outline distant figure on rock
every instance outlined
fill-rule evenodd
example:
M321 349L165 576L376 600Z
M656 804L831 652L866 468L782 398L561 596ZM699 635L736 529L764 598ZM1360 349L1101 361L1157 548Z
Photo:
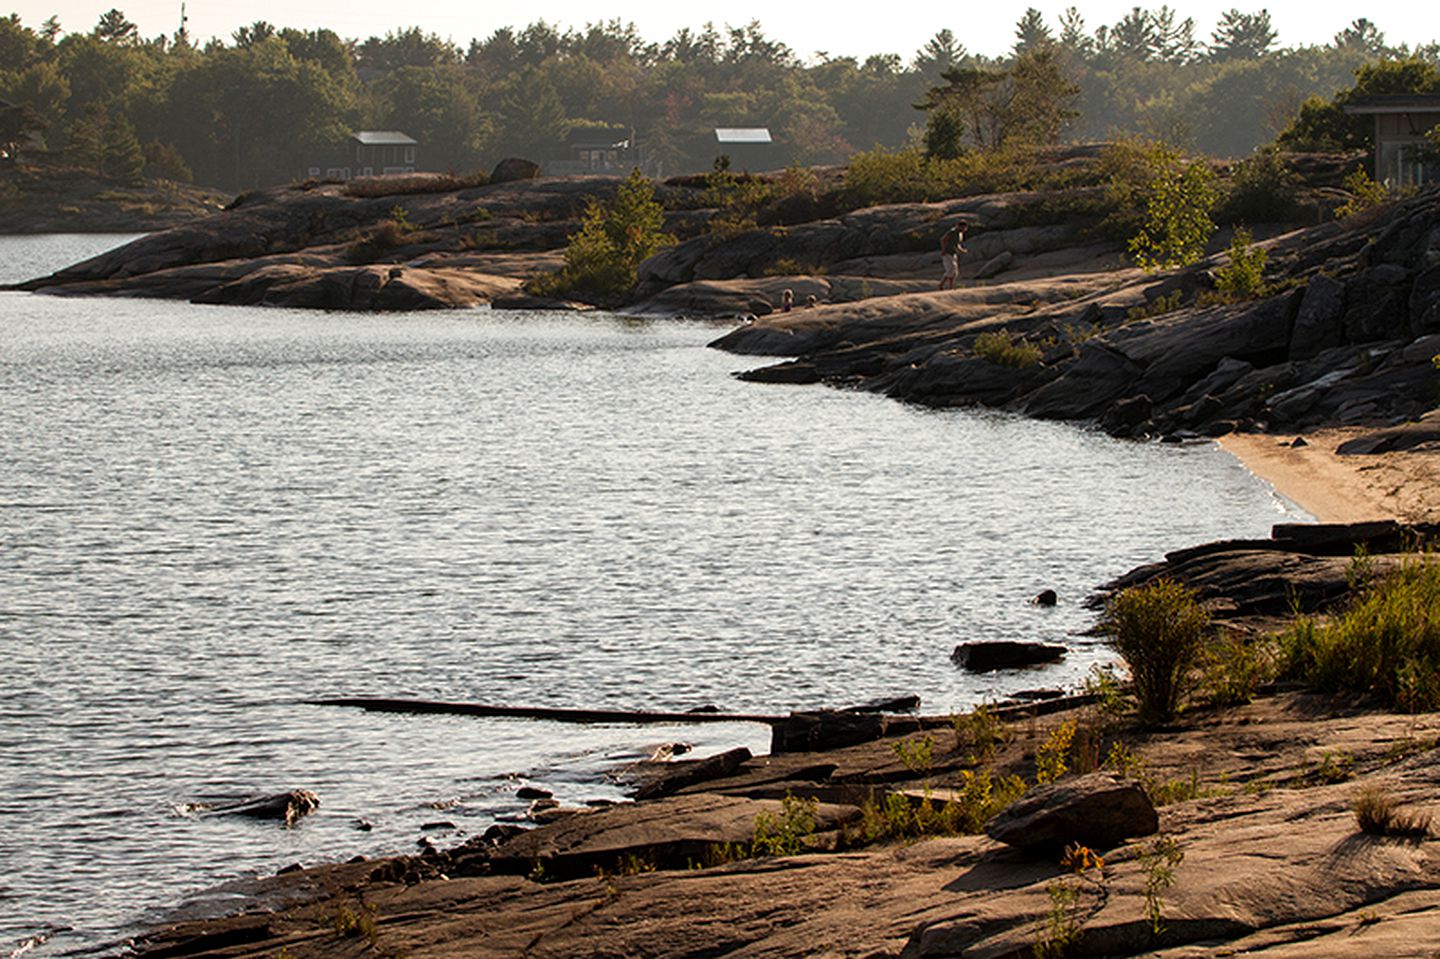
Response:
M814 308L819 304L815 294L811 294L807 296L805 304L806 308Z
M780 311L787 313L792 311L794 307L794 297L793 290L787 288L783 290L781 298Z
M941 237L940 244L942 264L945 270L939 285L940 290L953 289L958 275L958 263L960 254L967 252L964 242L965 233L968 227L967 221L960 219Z

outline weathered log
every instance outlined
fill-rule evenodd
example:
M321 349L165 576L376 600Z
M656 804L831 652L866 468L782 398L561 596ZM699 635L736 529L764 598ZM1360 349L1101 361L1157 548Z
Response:
M480 717L521 718L573 723L678 724L691 723L746 722L772 725L786 721L784 716L740 713L694 712L501 706L474 703L359 697L331 698L307 701L310 705L355 707L380 712L466 715Z

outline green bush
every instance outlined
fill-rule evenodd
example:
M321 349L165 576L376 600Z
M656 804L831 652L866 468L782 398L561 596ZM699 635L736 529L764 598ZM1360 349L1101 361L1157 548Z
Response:
M1209 630L1209 615L1199 603L1193 589L1164 578L1124 590L1110 599L1099 630L1106 635L1129 669L1140 721L1144 723L1168 722L1176 715L1184 697L1194 682L1192 672L1200 662Z
M1344 218L1358 214L1382 205L1390 199L1390 194L1385 185L1372 179L1363 168L1358 168L1345 177L1343 188L1352 195L1345 203L1335 210L1335 217Z
M807 845L806 840L817 832L819 800L788 795L782 801L779 815L761 811L755 818L751 851L754 856L789 856L803 852Z
M1154 300L1142 306L1133 307L1127 310L1126 315L1127 321L1137 321L1162 316L1180 309L1182 302L1183 295L1181 290L1177 289L1170 294L1157 296Z
M1233 299L1256 298L1265 294L1264 270L1268 257L1267 250L1252 244L1252 236L1249 230L1240 226L1235 230L1229 249L1229 263L1215 271L1217 290Z
M637 169L619 187L612 202L606 203L593 199L588 201L582 214L580 230L569 237L570 242L564 254L564 267L559 273L536 279L527 284L527 290L540 296L571 292L606 298L622 296L633 288L637 280L637 268L642 261L676 240L663 232L664 214L649 180Z
M1389 574L1379 577L1341 613L1324 624L1308 617L1297 622L1281 636L1289 671L1322 690L1373 693L1389 704L1416 711L1440 709L1440 562L1428 556L1407 562Z
M859 206L906 202L922 202L989 193L1037 189L1047 186L1060 187L1071 185L1072 173L1058 171L1039 162L1035 151L1024 147L972 150L956 156L927 155L915 147L894 152L879 147L853 155L844 177L844 194L849 205Z
M1254 222L1283 221L1296 216L1298 178L1287 166L1281 153L1277 149L1270 148L1261 150L1237 164L1230 185L1230 191L1221 213L1226 222Z
M1148 182L1143 191L1144 215L1139 231L1129 239L1128 248L1138 265L1148 270L1189 265L1202 257L1207 243L1217 226L1209 216L1218 199L1214 173L1203 159L1187 160L1175 149L1163 143L1155 143L1145 152L1143 160Z
M977 336L972 348L975 355L996 364L1019 369L1025 369L1038 365L1043 357L1041 348L1022 339L1013 339L1007 330L982 333Z

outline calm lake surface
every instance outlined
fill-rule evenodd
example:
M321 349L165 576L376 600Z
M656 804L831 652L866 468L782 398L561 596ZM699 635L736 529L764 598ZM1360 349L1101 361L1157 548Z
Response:
M570 803L623 796L612 774L668 740L695 743L698 752L769 744L765 727L580 727L520 721L382 715L304 705L306 698L347 695L405 696L526 705L782 712L915 691L929 713L956 710L1021 689L1077 683L1106 651L1078 633L1094 622L1081 603L1095 585L1170 549L1216 538L1265 534L1274 522L1306 519L1214 446L1135 445L1069 426L980 412L923 410L864 393L740 383L728 374L758 363L704 348L723 328L689 322L478 311L373 316L0 293L0 834L0 956L46 937L30 955L108 947L170 907L226 880L349 856L413 851L423 823L455 823L434 839L446 846L522 809L515 788L533 781ZM988 637L1065 641L1075 650L1062 667L979 679L954 669L947 656L957 642ZM0 281L39 275L114 245L115 237L0 238ZM191 805L292 789L315 789L323 806L296 828L196 814ZM1046 586L1060 592L1058 608L1035 609L1026 600Z

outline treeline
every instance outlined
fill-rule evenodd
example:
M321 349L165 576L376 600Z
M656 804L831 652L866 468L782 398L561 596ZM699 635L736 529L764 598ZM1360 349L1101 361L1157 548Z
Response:
M1157 10L1134 9L1117 23L1089 27L1074 7L1053 24L1032 8L1017 23L1014 49L1000 58L973 54L947 29L906 60L896 54L806 60L753 22L741 27L684 29L662 44L644 42L634 25L612 21L564 31L540 21L521 29L503 28L465 48L415 28L355 41L326 30L295 30L258 22L199 46L184 34L146 39L118 9L108 12L89 32L65 32L54 17L33 28L14 15L0 19L0 98L27 109L10 114L43 129L49 148L110 175L189 179L230 190L289 182L357 129L401 129L422 143L422 166L438 170L486 169L504 155L559 160L567 133L589 127L634 129L653 174L708 170L716 154L712 129L718 126L769 126L789 163L833 163L878 145L893 149L923 141L926 115L915 108L958 70L1005 72L1040 47L1079 94L1056 137L1095 140L1132 132L1216 155L1242 155L1277 136L1311 95L1329 97L1352 84L1356 68L1388 57L1440 61L1437 45L1391 47L1372 23L1358 19L1323 46L1280 48L1267 13L1228 12L1208 35L1164 5Z

